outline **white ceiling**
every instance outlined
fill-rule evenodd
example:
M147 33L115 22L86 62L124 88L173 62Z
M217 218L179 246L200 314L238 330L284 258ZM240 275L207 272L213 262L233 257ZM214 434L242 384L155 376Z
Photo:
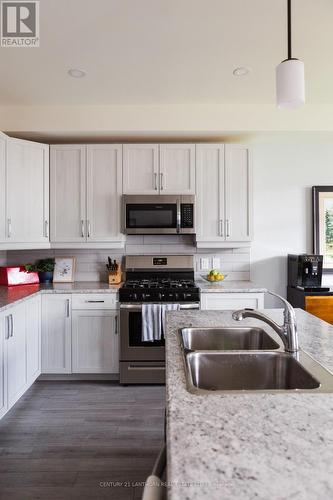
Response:
M112 105L133 104L150 105L174 103L194 104L203 103L275 103L275 66L286 57L286 0L40 0L40 48L0 48L0 105ZM326 103L332 106L333 71L332 58L333 36L333 0L293 0L293 24L294 56L303 60L306 68L307 103ZM82 68L88 73L84 79L71 79L67 74L68 68ZM231 74L236 66L248 66L253 70L247 77L238 78Z

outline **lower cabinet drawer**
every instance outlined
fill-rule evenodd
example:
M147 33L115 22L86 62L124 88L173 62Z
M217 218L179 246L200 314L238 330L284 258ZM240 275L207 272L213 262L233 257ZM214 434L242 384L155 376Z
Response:
M72 309L83 309L87 310L96 309L116 309L118 305L118 294L114 293L103 294L95 293L90 294L73 294L72 299Z
M165 384L165 362L136 362L134 361L130 362L124 361L120 361L120 384Z
M233 310L245 308L262 309L264 308L264 293L212 293L201 293L201 310Z

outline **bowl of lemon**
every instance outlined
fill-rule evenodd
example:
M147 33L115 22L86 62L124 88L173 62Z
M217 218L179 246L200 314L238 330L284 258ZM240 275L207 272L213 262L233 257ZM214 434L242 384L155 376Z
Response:
M213 269L206 275L201 275L202 278L207 281L213 283L224 281L227 276L226 274L223 274L219 271L215 269Z

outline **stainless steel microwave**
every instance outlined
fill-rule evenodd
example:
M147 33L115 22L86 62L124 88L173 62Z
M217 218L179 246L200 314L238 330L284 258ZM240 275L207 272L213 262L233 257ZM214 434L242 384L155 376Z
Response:
M123 202L124 230L125 234L191 234L195 233L195 197L191 195L123 195Z

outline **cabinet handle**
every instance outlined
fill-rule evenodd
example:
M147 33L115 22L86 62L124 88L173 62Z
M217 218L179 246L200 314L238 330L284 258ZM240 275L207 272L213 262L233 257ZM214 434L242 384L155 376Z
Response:
M224 236L223 229L223 219L220 219L219 222L219 233L220 237L223 237Z
M6 317L6 325L5 340L8 340L10 337L10 315L9 315L7 316Z
M163 174L161 171L160 176L160 190L163 190L164 189L163 180Z
M13 317L13 316L14 315L10 314L10 326L11 324L10 333L10 337L13 337L14 333Z
M44 225L44 234L47 239L49 237L48 226L48 220L45 220Z
M12 231L12 227L11 218L8 218L7 221L7 237L10 238L11 238Z
M84 302L89 303L103 303L106 301L102 300L87 300Z
M227 218L226 223L226 237L229 238L230 236L230 222Z
M157 181L157 173L154 173L154 189L157 190L158 190Z
M118 315L116 315L115 318L115 335L118 335Z
M66 315L68 319L70 316L70 301L68 298L66 301Z
M81 237L84 238L85 236L84 220L81 220Z
M91 228L90 224L90 220L87 220L87 237L90 238Z

